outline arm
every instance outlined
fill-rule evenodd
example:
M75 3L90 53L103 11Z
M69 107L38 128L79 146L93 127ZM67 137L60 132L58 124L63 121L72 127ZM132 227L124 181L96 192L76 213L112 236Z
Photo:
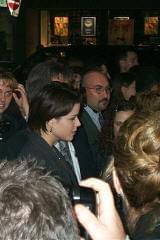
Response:
M126 236L125 232L124 231L123 226L115 206L113 196L109 185L103 181L98 179L93 178L89 178L89 179L82 181L80 185L84 186L91 188L97 192L97 199L98 215L97 217L92 213L84 206L78 203L75 207L76 216L77 216L79 222L80 222L90 235L93 240L108 240L106 239L115 240L124 240Z

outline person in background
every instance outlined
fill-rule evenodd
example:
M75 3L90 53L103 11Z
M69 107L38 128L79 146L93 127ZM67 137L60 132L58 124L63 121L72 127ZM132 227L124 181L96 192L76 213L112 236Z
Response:
M103 172L103 171L108 165L112 159L113 158L113 154L115 142L118 136L119 132L120 129L124 122L135 112L136 108L135 102L131 100L127 101L123 100L117 105L117 107L113 113L109 116L108 117L105 122L101 132L99 136L99 154L100 154L106 157L104 158L99 158L105 160L102 162L99 161L99 163L100 171Z
M160 91L160 71L159 67L149 65L151 66L142 66L134 73L136 82L136 92L139 93L140 93L147 90L150 91ZM133 73L133 70L132 71Z
M139 65L138 53L137 53L136 49L132 46L121 46L117 51L115 55L115 65L116 71L115 69L113 74L112 72L112 77L114 77L117 73L128 72L131 67Z
M1 73L0 71L0 139L4 141L6 141L13 135L18 131L26 127L26 121L25 119L28 114L29 109L28 106L28 102L26 92L23 85L18 83L14 77L11 73L2 71Z
M80 124L78 117L80 106L80 99L76 91L70 88L67 84L63 83L55 82L51 82L43 87L32 100L30 106L28 122L29 129L25 130L14 136L11 140L6 146L7 150L6 158L11 160L15 158L22 157L30 157L35 158L40 166L44 166L47 170L51 171L53 175L59 179L65 187L69 187L77 184L81 177L78 162L74 158L74 162L70 162L70 157L69 159L65 159L61 152L55 147L56 143L61 140L68 141L72 141L73 138ZM14 144L16 141L16 146Z
M112 80L112 92L110 100L110 103L107 109L105 110L104 115L105 119L111 118L110 117L110 115L114 115L115 110L116 112L117 107L121 101L129 101L131 98L133 102L134 101L136 94L136 79L135 75L129 72L123 72L125 73L120 73L115 76Z
M99 174L97 166L98 162L98 136L101 130L104 121L102 113L107 107L110 99L110 95L111 91L109 80L106 74L102 71L101 67L96 67L92 68L88 68L84 74L82 80L82 86L81 90L83 97L83 105L80 114L81 127L78 130L73 140L73 144L75 148L77 155L81 171L82 178L91 177L97 177Z
M35 65L31 70L28 75L25 85L29 100L30 102L32 99L43 86L52 81L55 81L64 82L70 85L71 85L73 71L67 66L66 62L55 58L48 60Z
M71 202L66 191L61 184L61 183L47 173L45 174L43 168L37 166L36 162L32 159L18 159L20 160L9 161L3 160L0 164L0 206L0 225L1 239L20 240L50 240L48 239L57 240L80 240L79 232L75 217L73 213Z

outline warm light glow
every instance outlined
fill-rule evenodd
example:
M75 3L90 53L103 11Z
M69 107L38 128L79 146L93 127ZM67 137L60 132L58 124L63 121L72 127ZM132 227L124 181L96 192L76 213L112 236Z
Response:
M154 17L145 17L144 26L144 34L147 35L151 35L158 34L158 16Z
M121 17L114 17L114 20L129 20L131 18L129 17L125 17L119 16Z
M54 35L64 37L68 37L68 25L69 21L68 17L54 17Z

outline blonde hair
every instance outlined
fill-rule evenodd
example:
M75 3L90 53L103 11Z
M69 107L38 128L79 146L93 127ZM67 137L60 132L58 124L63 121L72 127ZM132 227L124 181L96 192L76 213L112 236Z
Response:
M124 193L128 201L129 205L131 209L135 209L137 216L129 216L130 219L128 219L131 229L135 224L135 218L136 222L140 216L148 211L153 208L155 204L160 203L160 112L156 112L149 115L148 113L136 113L129 119L125 122L121 129L118 137L114 154L114 165L120 182Z
M0 72L0 83L2 81L4 85L5 85L9 86L13 91L16 87L17 88L18 83L16 79L15 78L12 73L8 72Z
M137 94L136 99L136 105L137 111L149 112L153 112L158 111L160 110L160 92L158 91L149 91L147 90L141 93Z

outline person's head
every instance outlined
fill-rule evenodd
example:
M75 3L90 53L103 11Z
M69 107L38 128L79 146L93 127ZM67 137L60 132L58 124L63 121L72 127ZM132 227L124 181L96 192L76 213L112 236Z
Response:
M122 72L128 72L130 68L134 66L139 64L138 61L138 56L136 50L131 46L127 46L129 47L125 47L121 48L117 54L116 58L117 64L119 68L119 71Z
M152 113L150 112L160 111L160 95L159 91L147 91L147 90L143 92L137 94L136 99L136 111L143 112L147 112Z
M26 84L25 84L29 99L31 101L32 99L43 86L52 81L56 81L69 83L70 84L71 79L72 81L72 72L70 68L68 68L64 62L59 60L55 58L55 59L48 60L40 63L34 66L29 73L27 78L26 80Z
M70 239L75 240L79 239L77 226L75 218L73 214L71 203L67 193L61 184L53 177L48 174L50 173L44 173L44 169L42 167L38 167L35 162L28 159L23 159L23 161L19 160L15 161L8 161L4 160L0 164L0 225L1 239L20 240L34 240L32 239L47 240L51 239L54 240L66 240Z
M0 72L0 113L2 113L7 109L11 102L13 94L14 89L16 89L17 85L18 84L16 80L12 74L13 73L6 72L2 72L4 71Z
M112 86L113 88L113 97L115 97L121 99L128 100L136 95L136 83L134 74L127 72L123 73L121 73L117 74L113 80Z
M113 120L113 128L114 138L117 138L119 133L119 131L124 122L135 112L135 106L134 102L130 101L121 101L117 106L115 110L115 112Z
M99 112L105 110L108 105L110 99L111 87L110 89L109 79L108 79L106 74L101 70L101 68L96 67L94 68L89 70L83 75L82 84L83 89L85 89L86 104L94 110Z
M116 138L117 138L119 131L124 122L135 112L135 102L131 100L128 101L122 100L116 106L115 110L108 115L104 125L101 131L100 136L99 143L100 141L100 148L105 149L105 150L109 156L113 154L113 150Z
M37 132L40 134L46 134L52 138L56 139L56 141L60 140L64 140L68 141L72 140L75 133L80 124L78 117L80 106L80 98L76 90L74 90L64 83L55 82L51 82L43 87L31 101L28 122L29 126L32 130Z
M120 130L115 149L114 154L114 164L115 170L114 175L114 184L118 193L124 195L124 199L127 199L130 208L135 210L136 214L140 216L146 212L153 207L155 203L160 201L159 197L160 195L160 176L159 172L160 164L160 124L159 126L160 118L160 112L150 114L146 113L137 113L127 120L124 124ZM118 177L117 179L116 174Z

